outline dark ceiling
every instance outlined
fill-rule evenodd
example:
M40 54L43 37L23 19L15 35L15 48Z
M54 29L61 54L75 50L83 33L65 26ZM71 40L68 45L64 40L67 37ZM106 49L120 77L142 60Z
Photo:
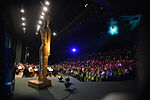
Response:
M139 2L135 0L47 0L51 2L50 3L48 14L51 18L51 21L50 26L52 30L52 32L56 32L58 36L52 36L52 46L51 55L63 56L69 52L69 48L72 46L77 46L80 50L82 52L87 52L88 50L92 52L95 47L97 47L97 44L103 42L98 38L104 36L107 32L107 28L109 19L113 17L118 17L124 15L130 15L141 14L141 7L140 2ZM11 0L10 3L11 7L10 8L12 21L16 36L20 38L22 41L24 46L28 46L34 55L38 55L38 49L40 45L40 34L36 35L36 28L40 15L40 11L42 7L40 2L44 3L46 1L44 0ZM20 11L21 7L23 7L25 11L24 15L26 19L26 33L23 33L21 23L22 23L21 18L22 15ZM85 5L87 2L89 6L85 7Z
M70 30L73 27L78 24L83 23L88 20L89 16L95 15L99 13L99 14L102 18L104 12L106 11L99 9L103 6L89 0L51 0L50 3L49 11L48 12L51 18L51 22L50 26L53 32L54 30L57 34L58 35L56 39L58 39L62 38L66 33L67 35L66 31ZM17 1L12 8L12 16L14 25L18 36L23 37L23 39L27 39L29 42L32 38L32 43L34 38L35 39L38 38L35 33L36 33L36 28L38 20L39 20L40 12L42 8L41 4L40 1L38 0L29 0L31 1L26 0L19 1ZM23 5L25 12L23 16L25 16L26 20L26 32L25 34L23 33L21 23L22 23L21 19L22 13L20 13L20 10ZM87 8L85 8L85 4L87 3L89 4ZM45 0L43 0L42 2L44 3Z
M73 27L80 23L84 23L86 21L92 20L100 21L104 21L105 18L108 17L115 15L119 15L124 14L124 15L128 14L139 13L140 11L140 6L138 1L134 0L125 0L121 1L115 0L48 0L50 1L50 5L49 10L48 12L51 18L51 23L50 27L51 27L53 32L54 30L58 35L57 39L58 39L62 38L66 33L67 35L66 31L71 29ZM12 17L15 28L17 35L21 36L29 41L32 39L33 39L37 38L36 34L35 36L37 23L38 22L40 14L42 7L40 2L44 3L46 1L44 0L13 0L13 4L11 9L12 13ZM26 20L26 33L24 34L22 30L21 22L21 18L22 14L20 12L21 7L23 7L25 11L25 14L22 16L25 16ZM88 7L85 8L85 4L87 3L89 4ZM97 16L98 16L98 20L94 18ZM88 18L92 15L91 19ZM103 7L102 9L100 8Z

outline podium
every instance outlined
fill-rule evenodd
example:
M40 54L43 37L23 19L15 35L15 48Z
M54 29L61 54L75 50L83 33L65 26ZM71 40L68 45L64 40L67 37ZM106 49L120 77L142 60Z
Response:
M48 87L52 85L51 82L52 81L48 79L44 82L37 80L29 80L28 82L28 86L38 89L40 89Z

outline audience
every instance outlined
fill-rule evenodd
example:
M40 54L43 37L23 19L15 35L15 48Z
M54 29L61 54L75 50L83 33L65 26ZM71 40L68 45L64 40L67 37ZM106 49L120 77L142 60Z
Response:
M52 68L58 69L58 71L63 73L64 74L72 76L80 80L80 81L89 82L100 81L104 81L121 80L134 79L136 74L136 64L135 53L135 49L125 49L121 50L114 50L103 52L101 52L97 54L83 55L85 56L78 57L75 59L68 60L63 62L63 63L52 66Z
M24 77L36 77L38 75L38 71L39 65L27 64L18 63L20 64L16 65L15 69L16 71L16 76L19 76L19 78ZM53 70L49 65L47 68L47 77L49 75L51 78L52 74L55 78L56 76L58 73L58 72L57 68L53 68Z
M135 49L133 48L131 49L125 49L121 50L121 49L116 50L112 50L103 52L100 52L96 54L91 54L80 56L77 57L73 59L69 59L63 62L54 65L48 66L47 71L47 75L50 75L50 78L53 74L55 78L59 71L60 72L64 74L72 76L77 79L84 82L94 82L105 81L120 80L135 79L136 73L136 68ZM39 65L28 64L24 64L18 63L20 64L16 65L16 72L17 76L22 70L23 72L23 77L33 77L33 73L37 75L38 73L38 69ZM35 70L32 70L33 69Z

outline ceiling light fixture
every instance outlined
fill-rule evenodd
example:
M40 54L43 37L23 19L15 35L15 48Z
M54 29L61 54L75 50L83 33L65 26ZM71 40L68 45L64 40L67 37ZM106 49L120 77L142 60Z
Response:
M21 20L25 21L25 18L23 17L22 16Z
M44 3L47 5L49 5L49 2L47 1Z
M85 4L85 7L89 6L87 5L89 4Z
M44 16L41 15L40 18L43 19L44 19Z
M43 9L46 13L47 9L48 11L47 7L43 7Z
M45 14L43 11L42 13L43 17Z
M42 21L40 19L39 24L42 24Z
M20 12L24 13L24 9L21 9Z
M22 26L25 26L25 23L22 23Z
M37 25L37 28L40 28L40 25Z
M56 33L54 31L53 36L56 36Z

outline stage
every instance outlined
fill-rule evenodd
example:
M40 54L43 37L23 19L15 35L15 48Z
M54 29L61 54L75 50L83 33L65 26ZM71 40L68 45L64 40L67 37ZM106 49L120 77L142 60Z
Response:
M81 82L78 80L74 78L69 76L70 77L70 81L75 85L77 89L74 93L70 94L69 92L65 91L65 88L64 83L60 83L58 80L58 77L50 77L48 78L52 80L52 86L42 89L38 89L32 88L28 86L28 80L34 80L38 78L16 78L15 81L15 90L13 96L12 94L12 98L16 100L17 99L22 100L22 98L28 100L32 99L33 100L134 100L135 96L136 96L137 88L136 81L131 80L125 81L115 81L97 82ZM67 76L62 76L65 77Z

